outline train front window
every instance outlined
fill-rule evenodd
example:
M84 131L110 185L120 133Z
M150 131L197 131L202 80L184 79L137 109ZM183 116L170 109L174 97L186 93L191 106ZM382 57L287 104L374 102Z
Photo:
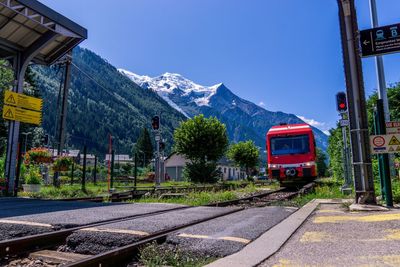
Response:
M272 137L270 141L271 145L271 154L274 155L301 154L305 154L310 152L309 141L309 136L307 135L296 135L298 136L276 137Z

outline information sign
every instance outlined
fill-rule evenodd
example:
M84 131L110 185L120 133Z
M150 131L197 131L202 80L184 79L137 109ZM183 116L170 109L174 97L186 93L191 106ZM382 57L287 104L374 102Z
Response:
M373 56L391 53L395 53L400 51L400 23L391 25L369 29L360 31L360 38L362 54L363 57Z
M384 135L374 135L370 136L370 139L371 151L373 154L392 153L399 153L400 151L400 134L388 134Z
M41 114L40 112L28 110L20 108L7 105L3 105L3 117L4 119L17 121L39 125L41 122Z
M386 122L386 134L400 134L400 122Z
M41 111L42 109L42 99L32 97L22 94L17 93L10 91L5 91L4 102L4 104L18 107L36 111Z

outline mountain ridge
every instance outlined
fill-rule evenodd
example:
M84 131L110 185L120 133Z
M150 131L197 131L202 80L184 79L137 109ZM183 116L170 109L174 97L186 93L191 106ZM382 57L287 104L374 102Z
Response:
M243 141L249 139L254 140L257 145L261 147L265 147L265 135L269 128L280 123L306 123L294 114L286 113L279 111L270 111L236 95L223 83L221 83L211 86L202 86L176 73L166 73L152 78L148 76L142 76L126 70L118 69L118 71L125 75L135 83L145 89L149 89L155 92L174 108L189 118L199 114L216 117L226 124L230 139L234 142ZM326 151L328 142L328 136L317 128L312 126L318 145L322 150Z

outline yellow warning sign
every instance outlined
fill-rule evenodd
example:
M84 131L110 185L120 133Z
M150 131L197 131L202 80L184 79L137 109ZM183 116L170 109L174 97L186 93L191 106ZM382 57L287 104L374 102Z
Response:
M389 152L395 151L393 147L389 147Z
M4 104L19 107L36 111L41 111L42 109L42 99L32 97L10 91L5 91L4 102Z
M400 151L400 146L398 146L396 150L396 151Z
M39 125L41 122L41 118L42 114L40 112L28 110L20 108L7 105L3 105L3 118L5 119L12 120Z
M389 144L391 146L395 146L400 145L400 141L395 137L397 136L394 136L390 139Z

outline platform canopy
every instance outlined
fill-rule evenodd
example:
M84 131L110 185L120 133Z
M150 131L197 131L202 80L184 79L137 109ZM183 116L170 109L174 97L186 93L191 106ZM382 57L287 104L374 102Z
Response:
M27 51L30 53L36 49L35 55L32 59L33 62L48 65L53 63L85 39L87 38L87 30L74 22L39 2L35 0L0 0L0 58L6 59Z

